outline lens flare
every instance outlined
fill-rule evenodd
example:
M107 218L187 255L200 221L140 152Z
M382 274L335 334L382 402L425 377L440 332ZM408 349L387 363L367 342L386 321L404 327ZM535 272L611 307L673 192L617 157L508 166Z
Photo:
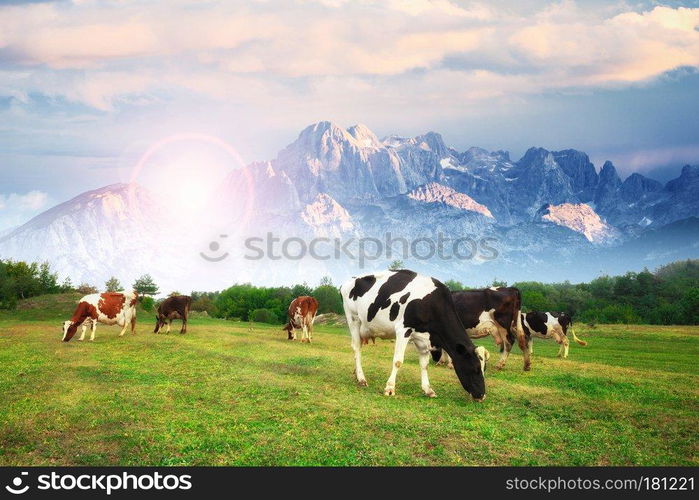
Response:
M221 194L222 183L227 175L236 170L242 173L244 186L234 185L237 191L243 190L244 194L240 213L235 214L233 222L241 226L248 225L253 208L255 194L252 178L243 160L235 148L218 137L197 133L180 133L162 139L149 147L132 170L130 180L132 186L136 185L137 181L145 181L145 187L156 194L161 201L175 212L195 215L206 209L216 194Z

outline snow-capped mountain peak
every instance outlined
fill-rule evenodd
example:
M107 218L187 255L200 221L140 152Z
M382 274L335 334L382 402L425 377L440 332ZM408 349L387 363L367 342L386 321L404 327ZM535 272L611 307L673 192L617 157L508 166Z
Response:
M493 218L492 214L486 206L476 202L469 196L465 194L457 192L453 189L438 183L430 183L417 188L406 195L411 199L427 203L439 203L462 210L480 213L486 217Z
M559 205L545 205L539 212L542 220L551 222L557 225L566 227L576 232L583 234L588 241L595 244L609 243L619 237L618 231L602 220L598 214L587 204L564 203Z

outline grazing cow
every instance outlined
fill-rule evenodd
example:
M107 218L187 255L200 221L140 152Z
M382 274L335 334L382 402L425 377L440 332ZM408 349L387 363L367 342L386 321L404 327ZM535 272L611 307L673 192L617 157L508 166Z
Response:
M509 287L492 288L452 292L455 307L460 320L471 338L480 338L492 335L500 349L501 356L496 366L497 370L503 368L516 338L524 356L524 370L528 371L531 367L529 352L520 318L521 294L517 288ZM441 352L435 351L432 356L436 361L440 360Z
M287 331L288 335L288 340L296 340L296 329L302 329L302 337L301 342L306 342L310 343L312 338L313 325L319 304L315 298L308 296L300 296L293 300L290 305L287 312L288 317L288 321L283 330Z
M156 323L154 333L159 333L167 321L167 329L166 334L170 333L172 321L179 318L182 321L181 334L186 333L188 317L192 301L191 297L179 295L180 296L172 296L167 298L158 306L156 318Z
M485 399L485 384L481 364L472 341L466 334L455 310L451 295L445 285L435 279L407 270L398 270L365 275L348 280L340 288L345 313L351 336L351 345L354 352L356 378L360 386L367 385L361 362L361 347L364 339L376 338L395 339L392 369L384 390L385 395L394 395L397 373L403 363L405 350L409 341L413 342L418 352L421 371L421 386L425 396L434 397L435 393L430 385L427 372L432 347L446 350L452 358L456 374L465 390L477 401Z
M123 328L118 336L123 336L129 323L131 327L131 333L135 335L136 315L136 307L138 295L135 291L130 293L116 293L110 292L87 295L80 300L71 320L65 321L63 325L63 341L68 342L76 334L78 326L83 325L82 334L78 340L83 341L86 331L86 323L91 323L91 334L90 341L94 340L97 322L109 325L118 325Z
M571 316L565 313L556 313L532 311L528 313L521 313L521 319L527 342L529 353L533 354L533 336L547 339L554 338L560 346L559 351L557 355L564 358L568 358L569 343L567 335L569 328L575 341L584 347L588 343L578 338L572 328L572 320Z

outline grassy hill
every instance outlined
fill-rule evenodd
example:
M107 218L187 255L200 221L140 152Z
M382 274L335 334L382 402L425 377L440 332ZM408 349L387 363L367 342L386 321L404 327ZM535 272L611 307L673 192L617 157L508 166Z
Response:
M338 326L318 326L312 345L287 341L279 327L201 318L191 321L189 334L153 335L150 318L140 321L136 336L117 337L118 328L99 325L95 342L60 343L60 331L52 316L47 320L28 315L55 313L63 319L68 297L60 306L25 308L0 320L0 465L456 465L633 465L698 465L696 426L699 416L699 328L693 327L605 326L577 332L589 342L589 347L572 346L569 360L556 359L557 345L550 341L535 340L533 372L522 372L522 356L512 355L504 371L487 370L488 397L481 405L470 400L448 368L430 366L430 379L438 397L430 400L422 395L417 357L411 346L398 378L396 397L381 394L391 366L393 342L381 341L362 349L369 388L356 387L353 377L353 359L346 330ZM478 341L496 355L492 339Z
M0 310L0 321L6 319L32 321L42 321L54 319L60 321L70 319L78 302L84 294L77 292L70 292L70 293L42 295L19 301L15 310Z

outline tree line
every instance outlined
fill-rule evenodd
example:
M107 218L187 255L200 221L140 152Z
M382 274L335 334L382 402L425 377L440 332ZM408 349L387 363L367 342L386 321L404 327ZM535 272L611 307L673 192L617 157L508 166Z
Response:
M588 283L572 284L568 282L548 284L534 281L516 282L511 285L521 290L523 310L553 311L568 312L578 321L589 323L660 324L699 325L699 259L690 259L665 265L652 272L646 269L640 272L629 272L620 276L601 276ZM453 290L466 289L459 281L451 281L444 283ZM494 286L503 286L507 283L495 281Z
M523 310L562 311L572 314L576 321L591 323L699 324L699 259L673 262L652 271L630 272L620 276L601 276L588 283L573 284L567 281L560 283L545 283L530 281L512 283L522 291ZM295 297L308 294L319 301L319 313L343 313L340 291L327 276L315 288L304 283L288 287L261 287L250 284L236 284L222 291L212 292L192 291L192 310L205 312L213 317L278 324L285 322L288 306ZM96 287L83 283L76 287L67 279L60 283L48 263L27 263L19 261L0 260L0 308L13 309L19 300L38 295L76 291L86 294L98 292ZM142 296L142 307L150 312L155 304L153 297L159 293L159 289L150 275L143 275L130 286ZM103 290L121 292L124 288L116 277L112 277L104 285ZM459 281L449 280L444 283L452 290L469 289ZM495 280L489 286L507 286L505 281Z
M29 263L22 261L0 260L0 309L14 309L19 301L40 295L76 292L86 295L99 292L98 288L88 283L74 285L69 277L60 282L57 273L52 272L49 262L37 263ZM160 292L150 275L146 274L135 280L130 289L136 291L142 296L149 298L151 305L153 301L152 297ZM119 292L125 289L115 276L106 281L102 290L110 292Z

